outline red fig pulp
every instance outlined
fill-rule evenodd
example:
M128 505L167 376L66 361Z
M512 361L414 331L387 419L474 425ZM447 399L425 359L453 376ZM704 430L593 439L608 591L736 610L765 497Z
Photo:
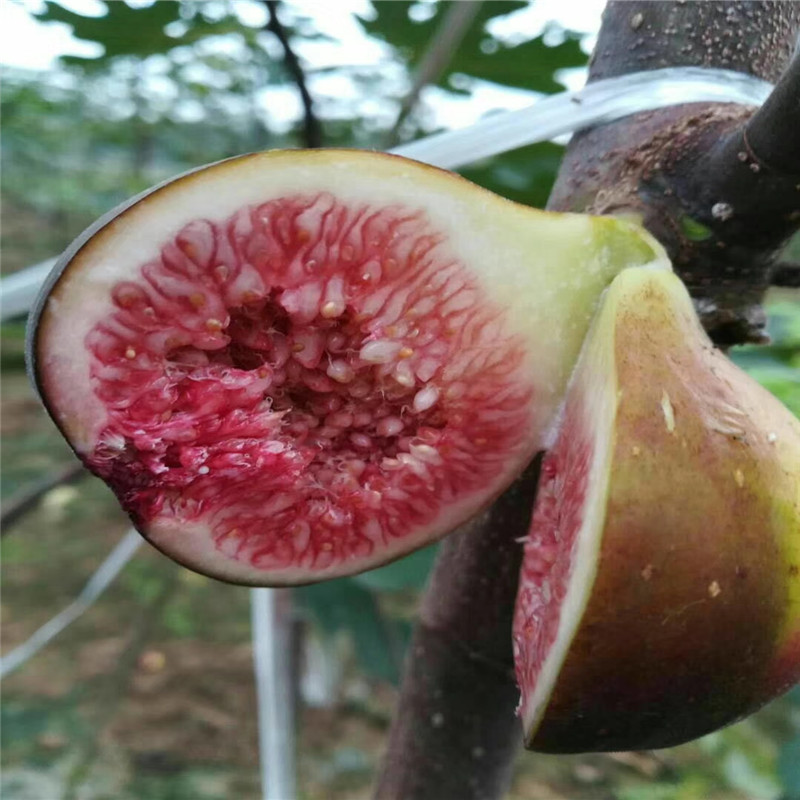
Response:
M67 250L32 322L32 354L35 378L51 414L87 466L111 486L139 529L157 546L188 566L226 580L267 585L308 581L353 572L387 561L450 531L502 491L540 446L602 288L622 267L663 257L641 230L621 222L545 214L506 202L454 176L395 157L346 151L265 153L222 162L168 183L111 215Z

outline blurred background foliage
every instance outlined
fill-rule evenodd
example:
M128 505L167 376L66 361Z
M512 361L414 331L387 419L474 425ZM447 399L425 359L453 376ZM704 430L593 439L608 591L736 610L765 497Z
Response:
M451 20L452 4L432 2L323 3L285 2L277 6L256 0L157 2L115 2L90 4L24 3L41 24L67 24L76 38L94 45L95 56L63 56L52 69L39 71L2 67L2 270L6 274L56 254L94 218L138 191L188 168L247 151L305 144L309 125L281 39L295 52L325 145L381 149L561 90L586 64L593 21L579 33L532 14L529 2L477 2L460 44L444 57L435 50ZM247 592L175 568L156 553L142 551L100 602L77 624L6 682L3 706L3 797L13 800L67 797L166 800L259 796ZM299 708L298 761L302 798L365 798L386 733L418 597L436 553L431 547L397 563L357 577L295 590ZM800 800L800 694L796 689L751 719L695 743L668 751L580 757L521 756L511 798L652 800ZM3 542L5 649L11 649L72 598L127 524L106 489L92 478L52 490ZM35 478L71 461L71 455L33 397L22 370L23 319L3 325L3 434L2 497L6 500ZM737 349L734 358L800 415L800 319L797 292L776 293L770 306L771 347ZM519 202L543 206L559 166L564 144L548 142L504 154L462 170L466 177ZM415 77L439 55L439 65L413 103Z

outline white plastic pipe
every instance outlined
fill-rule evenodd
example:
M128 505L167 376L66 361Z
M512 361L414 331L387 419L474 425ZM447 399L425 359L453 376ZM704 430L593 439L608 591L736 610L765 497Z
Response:
M455 169L485 158L594 125L612 121L638 112L679 104L697 102L728 102L760 106L772 90L772 85L753 76L727 70L693 67L677 67L635 73L595 82L576 92L566 92L544 98L521 110L496 114L463 129L432 135L396 148L391 152L447 169ZM26 269L0 281L0 321L27 312L53 263L54 259Z
M681 67L638 72L594 82L575 92L566 92L544 98L521 110L496 114L463 129L436 134L396 148L391 152L444 168L452 169L511 150L599 124L609 122L638 112L691 102L729 102L747 105L761 105L772 90L772 84L752 76L727 70L692 67Z
M0 320L4 321L27 313L34 301L42 284L57 260L55 257L9 275L0 281Z
M288 618L288 595L282 594L288 590L255 588L251 592L251 616L258 716L259 754L263 800L294 800L296 796L295 781L293 693L290 622Z

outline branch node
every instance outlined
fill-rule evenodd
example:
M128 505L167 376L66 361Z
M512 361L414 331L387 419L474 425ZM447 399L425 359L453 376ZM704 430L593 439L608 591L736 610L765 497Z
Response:
M772 286L787 288L800 288L800 263L785 262L781 262L775 265L770 282Z

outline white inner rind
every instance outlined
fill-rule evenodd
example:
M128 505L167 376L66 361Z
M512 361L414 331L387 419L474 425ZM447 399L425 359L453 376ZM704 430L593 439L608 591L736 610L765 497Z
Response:
M617 290L625 275L638 271L631 269L621 274L607 291L588 335L567 391L567 397L577 394L582 415L581 426L588 436L593 436L593 447L583 519L572 549L568 556L572 564L567 591L560 607L549 613L560 613L556 636L543 661L535 686L520 711L527 742L532 740L544 714L570 647L580 624L591 594L596 576L604 529L610 476L614 447L614 425L618 402L614 348L614 336Z
M187 224L197 219L224 220L243 207L290 195L328 191L345 204L399 205L425 212L432 228L445 235L450 252L476 277L489 299L507 311L508 331L522 334L531 344L527 368L536 378L538 399L531 409L538 447L558 405L593 312L596 297L620 269L631 265L600 240L615 226L631 241L645 241L658 258L663 251L641 230L621 221L536 211L508 201L445 172L396 157L350 151L275 151L226 162L186 176L140 201L92 237L55 286L46 304L37 338L37 370L45 397L59 399L50 406L78 453L91 453L106 422L105 405L85 388L90 385L90 355L85 344L86 333L113 312L111 290L119 280L135 280L142 265L159 257L160 248Z
M391 540L371 557L353 559L358 562L356 570L349 560L337 562L324 569L293 566L273 570L255 567L245 561L221 558L210 528L201 520L194 522L178 521L169 517L158 517L143 531L150 542L171 558L192 569L230 582L258 586L288 586L331 579L378 567L427 544L439 536L442 530L450 530L491 503L495 496L472 498L450 505L428 525L416 529L403 538ZM496 493L502 492L502 475Z

